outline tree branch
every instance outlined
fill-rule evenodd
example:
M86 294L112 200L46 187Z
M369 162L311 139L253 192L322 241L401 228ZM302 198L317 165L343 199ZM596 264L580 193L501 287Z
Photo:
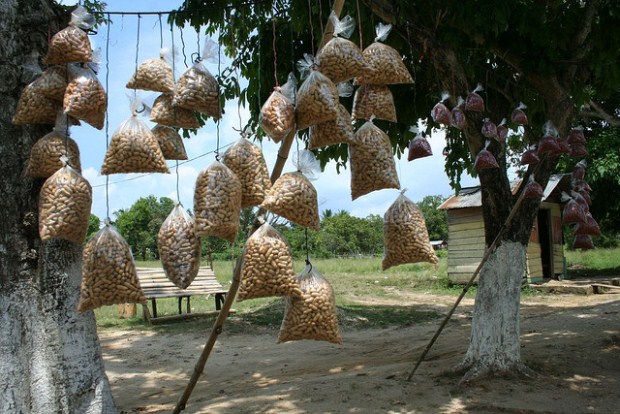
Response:
M590 111L585 110L580 112L579 115L588 118L596 118L601 119L608 123L611 126L620 127L620 118L615 117L608 112L594 101L590 100L588 104L592 110Z
M597 14L600 4L600 0L591 0L587 2L585 11L583 15L583 23L580 29L576 32L572 42L572 49L574 52L573 56L568 60L576 62L581 62L591 48L591 42L585 43L592 30L592 25ZM568 65L563 77L562 78L564 85L570 85L575 77L577 71L580 66L576 64Z

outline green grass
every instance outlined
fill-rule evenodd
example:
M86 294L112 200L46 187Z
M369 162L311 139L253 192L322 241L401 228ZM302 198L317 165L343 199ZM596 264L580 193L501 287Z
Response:
M609 249L579 250L573 251L569 250L565 250L569 277L586 276L620 276L620 248L611 248Z

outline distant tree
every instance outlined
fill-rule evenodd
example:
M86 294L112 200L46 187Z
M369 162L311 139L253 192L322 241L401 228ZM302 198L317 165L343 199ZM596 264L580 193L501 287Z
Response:
M321 231L318 236L320 241L321 246L333 255L370 254L376 254L382 251L383 247L383 219L379 216L375 215L371 215L366 218L360 218L352 216L346 211L340 210L335 215L325 218L321 224Z
M448 240L448 235L447 212L444 210L439 210L438 208L445 200L444 196L436 195L432 195L426 196L420 202L416 203L422 212L424 216L430 239L433 240Z
M91 213L89 217L87 235L86 239L88 239L99 230L101 223L99 217Z
M163 197L158 200L155 196L152 195L138 199L128 210L122 209L114 213L116 217L116 226L119 231L131 246L134 256L142 260L159 259L157 244L157 235L163 222L173 209L174 205L174 201L168 197Z

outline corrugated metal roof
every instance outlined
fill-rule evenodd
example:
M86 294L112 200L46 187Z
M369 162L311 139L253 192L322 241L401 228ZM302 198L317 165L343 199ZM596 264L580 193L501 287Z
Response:
M451 197L439 206L438 209L445 209L443 210L453 209L475 207L480 207L482 204L480 186L470 187L462 188L459 194ZM562 180L570 180L570 174L555 174L550 176L549 180L545 189L542 201L545 201L553 192L553 191ZM521 179L511 182L511 190L514 195L517 192L521 183Z

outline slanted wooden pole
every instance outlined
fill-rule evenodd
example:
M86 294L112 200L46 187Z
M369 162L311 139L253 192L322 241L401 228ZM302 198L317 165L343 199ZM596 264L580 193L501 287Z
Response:
M223 327L238 291L240 280L242 259L238 258L234 267L232 282L221 310L214 324L210 335L195 366L190 379L183 393L179 399L173 413L177 414L184 410L191 394L203 372L204 368L219 335L223 331ZM270 178L273 184L280 176L289 154L296 132L294 129L282 142L278 154L277 159ZM328 22L320 44L322 46L331 39L333 31L333 25ZM344 4L344 0L336 0L332 8L336 16L340 16ZM255 221L253 228L248 232L252 233L259 225Z

